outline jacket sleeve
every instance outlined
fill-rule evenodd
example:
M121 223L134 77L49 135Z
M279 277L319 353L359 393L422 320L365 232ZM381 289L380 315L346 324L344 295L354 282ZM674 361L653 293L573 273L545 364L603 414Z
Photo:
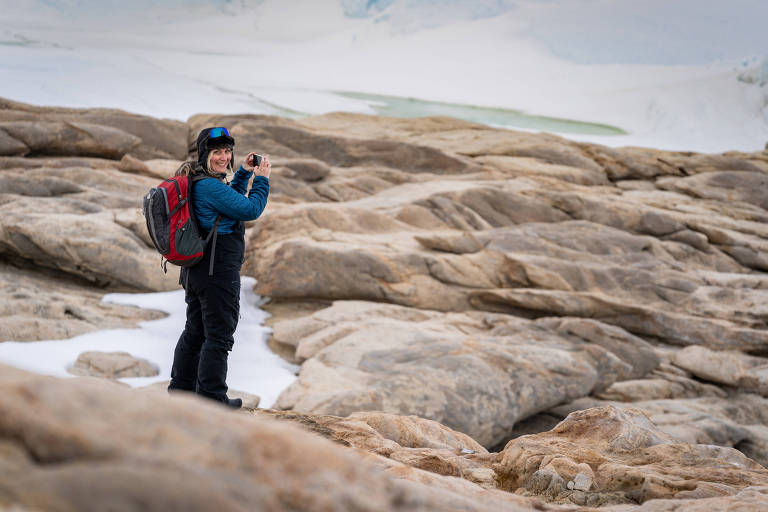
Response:
M230 187L240 194L245 195L247 188L248 182L253 172L254 171L247 171L242 165L235 174L230 185Z
M207 195L209 203L216 211L229 218L240 221L254 220L260 216L266 206L269 189L269 182L267 178L262 176L256 176L250 192L247 196L216 180L203 180L211 189Z

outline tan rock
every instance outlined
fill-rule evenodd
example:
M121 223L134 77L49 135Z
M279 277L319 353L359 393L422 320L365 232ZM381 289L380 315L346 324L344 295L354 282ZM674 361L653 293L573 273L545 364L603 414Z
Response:
M0 262L0 341L22 341L45 340L68 338L91 331L115 328L134 328L139 322L160 318L166 315L161 312L102 302L103 290L95 290L84 282L74 281L63 274L31 268L18 268Z
M704 396L726 397L727 393L718 387L701 383L695 380L682 377L673 378L668 376L664 378L653 378L621 381L612 383L606 390L596 393L596 397L605 400L611 400L625 402L634 402L650 400L674 398L692 398Z
M520 310L536 311L543 315L548 312L566 316L592 317L620 327L636 335L652 336L676 345L700 344L716 349L735 349L749 351L763 351L768 344L768 331L742 327L734 322L715 320L670 312L646 306L623 302L600 293L566 292L553 290L513 289L470 292L470 301L475 307L499 312L512 312Z
M543 325L523 319L513 320L504 315L440 313L390 305L352 301L340 301L305 318L274 324L275 337L282 346L295 346L298 360L306 358L296 381L279 396L276 408L344 416L360 411L377 410L401 414L413 414L434 420L467 434L485 446L492 446L508 438L515 422L569 399L603 389L619 378L631 375L631 367L607 348L619 337L619 331L604 328L615 340L601 344L571 341ZM647 348L622 346L622 358L641 360ZM593 335L596 341L600 331L595 325Z
M86 379L62 380L36 376L5 366L0 373L0 437L3 449L0 453L0 498L5 507L92 510L108 508L133 508L138 501L144 510L251 510L255 507L274 510L299 509L333 510L339 507L361 510L444 510L483 511L497 510L502 503L507 511L530 510L521 500L500 500L494 492L477 498L446 489L435 490L418 482L399 479L381 470L379 466L349 450L293 426L239 414L202 399L158 396Z
M140 160L130 155L124 155L121 159L118 165L118 169L124 172L135 174L150 174L149 167Z
M140 143L131 150L131 154L139 159L160 158L168 158L185 159L187 151L186 140L189 129L183 122L138 115L115 109L83 109L56 107L41 107L0 98L0 122L23 121L38 124L49 122L84 123L117 129L136 138ZM45 151L46 154L55 154L51 151Z
M622 409L640 410L662 431L680 443L703 444L737 448L762 465L768 464L768 430L762 428L768 421L768 402L765 398L752 394L734 394L729 396L706 396L690 398L664 399L652 399L628 403L610 402L589 398L582 398L572 403L553 408L549 413L562 418L575 411L608 405Z
M726 385L746 391L768 396L768 359L748 355L738 352L713 351L704 347L690 346L674 354L674 364L690 372L697 377L704 380Z
M137 358L126 352L109 352L90 351L79 354L74 364L67 371L73 375L84 376L91 376L112 379L135 377L151 377L159 374L159 370L156 365L142 358Z
M294 177L306 182L315 182L321 180L330 174L331 168L321 160L311 159L286 159L278 161L280 165L285 167L289 170L288 177Z
M5 138L3 155L68 155L91 156L118 159L139 145L141 140L137 137L115 128L84 122L41 121L35 122L21 121L0 122L0 130L10 138L17 141L16 145ZM19 149L24 145L28 150Z
M240 398L242 401L242 409L250 411L256 410L261 400L259 396L254 394L235 389L229 388L227 394L229 398ZM158 394L164 396L168 395L168 386L170 381L161 381L145 386L135 388L136 392Z
M160 179L165 179L174 175L176 170L180 167L183 162L184 161L171 159L151 159L143 162L148 170L148 175Z
M40 266L64 271L91 281L98 286L111 285L125 285L142 290L170 290L178 287L178 277L163 273L160 267L160 255L129 231L114 223L111 215L105 212L86 215L64 214L53 216L43 213L10 214L0 218L0 238L5 241L0 251L15 257L33 261Z
M710 498L736 494L744 489L767 484L768 471L736 450L708 445L678 443L654 425L639 410L603 407L573 413L550 432L526 436L510 441L500 455L495 469L502 481L502 488L512 491L521 490L533 495L549 495L553 500L594 506L616 503L641 503L657 499Z

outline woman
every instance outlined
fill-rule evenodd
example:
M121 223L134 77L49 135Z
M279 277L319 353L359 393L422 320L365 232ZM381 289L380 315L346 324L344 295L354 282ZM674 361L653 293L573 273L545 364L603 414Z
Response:
M228 398L226 380L228 355L233 345L239 312L240 271L244 256L244 221L256 219L263 211L267 202L271 167L266 154L255 171L255 175L250 191L246 194L249 180L254 173L255 152L248 154L228 186L226 179L227 171L232 169L234 139L225 127L203 129L197 138L198 160L196 166L184 165L178 172L192 175L192 209L204 236L216 229L201 261L192 267L182 269L180 280L184 287L187 307L185 327L175 347L169 392L180 390L193 392L235 408L242 407L242 400Z

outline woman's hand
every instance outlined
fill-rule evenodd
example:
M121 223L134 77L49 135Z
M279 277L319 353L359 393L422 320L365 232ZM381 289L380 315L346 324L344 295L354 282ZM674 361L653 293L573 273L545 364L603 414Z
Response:
M252 152L245 157L245 158L242 164L242 167L248 171L254 171L253 158L256 153Z
M271 171L271 164L269 161L269 155L265 154L262 158L261 163L255 170L255 175L259 176L263 176L269 178Z

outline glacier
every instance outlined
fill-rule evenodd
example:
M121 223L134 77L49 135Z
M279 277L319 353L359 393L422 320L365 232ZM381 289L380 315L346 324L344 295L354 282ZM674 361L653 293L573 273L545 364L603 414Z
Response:
M762 27L768 16L768 4L755 0L714 1L540 0L141 0L129 3L113 0L0 0L0 97L41 105L119 108L143 114L184 120L198 112L251 113L303 116L340 110L372 114L399 109L399 115L419 115L423 111L451 112L455 115L491 113L485 122L501 127L550 132L613 146L636 145L714 153L731 150L762 150L768 140L768 87L765 80L768 34ZM612 134L587 129L581 134L559 128L574 124L609 126ZM530 124L530 120L553 118L561 123ZM500 110L523 114L498 120ZM409 112L400 109L406 99L415 107Z

